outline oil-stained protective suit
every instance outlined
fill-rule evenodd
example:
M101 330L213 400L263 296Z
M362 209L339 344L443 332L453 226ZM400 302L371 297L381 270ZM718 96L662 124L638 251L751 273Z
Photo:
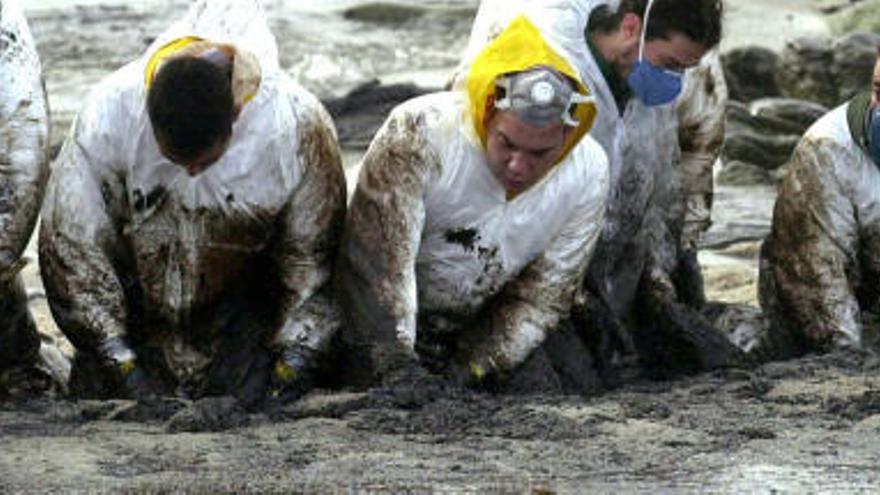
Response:
M595 97L598 114L591 133L607 153L610 167L611 187L606 222L586 277L586 292L574 316L585 325L600 328L587 331L599 355L608 355L611 348L632 346L628 336L633 333L641 357L649 364L656 360L661 367L680 364L686 367L709 368L737 360L740 352L697 311L705 300L695 249L700 236L709 226L712 194L712 165L719 154L723 138L723 114L728 95L717 51L710 52L699 66L687 72L684 89L676 104L648 108L637 97L618 103L600 62L591 50L587 49L573 62ZM522 0L516 3L484 0L477 14L465 58L452 86L459 86L468 65L480 48L493 39L510 17L525 12L551 40L572 50L587 46L588 22L594 10L603 5L616 10L618 1Z
M438 93L414 99L396 108L374 139L365 156L358 185L350 206L338 269L349 323L342 336L361 360L360 381L371 382L418 358L423 364L469 382L501 377L521 364L567 316L601 229L608 191L608 168L604 153L595 141L584 134L593 122L593 104L580 105L579 127L569 132L568 150L547 177L511 199L488 167L485 147L486 131L480 116L493 92L474 90L492 88L497 76L545 64L579 81L571 61L579 55L545 42L528 18L515 19L474 65L468 77L467 90ZM509 38L529 40L525 45L503 46Z
M20 272L26 262L22 257L36 223L49 171L49 117L40 64L32 36L17 1L5 0L0 3L0 396L13 391L36 391L49 387L51 374L40 358L41 340L27 306L27 298Z
M865 93L823 116L803 136L788 165L788 171L781 185L774 211L772 230L764 242L761 255L759 294L761 305L772 323L766 344L773 347L775 357L782 358L813 350L825 351L841 347L869 347L877 343L880 279L880 170L851 131L857 125L847 114L864 116L871 95Z
M107 377L102 383L114 384L113 367L133 359L160 393L217 394L249 394L264 387L271 355L297 353L308 363L328 345L339 316L326 290L345 205L344 180L334 126L316 98L293 82L279 67L275 40L256 1L197 1L182 20L159 37L142 57L108 77L91 93L57 159L44 209L40 241L41 268L54 317L78 351L72 380L83 395L117 395L112 385L96 387L95 368ZM232 78L236 101L244 102L225 155L195 178L159 153L146 108L146 89L155 55L180 41L195 38L233 45L237 51ZM241 92L254 85L237 85L242 71L260 76L254 93L242 98Z

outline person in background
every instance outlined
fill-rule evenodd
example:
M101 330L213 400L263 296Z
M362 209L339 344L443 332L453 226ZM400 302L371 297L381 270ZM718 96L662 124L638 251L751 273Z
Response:
M539 25L553 46L584 47L574 66L595 95L598 115L591 133L609 156L611 183L607 220L573 314L603 373L611 369L613 357L636 352L646 369L660 376L746 363L743 353L701 312L706 301L695 250L701 233L709 227L712 190L711 167L720 152L723 136L723 117L727 94L716 49L721 36L722 3L718 0L661 0L579 1L545 0L503 2L484 0L477 14L465 58L454 84L459 87L470 60L498 33L509 17L526 13Z
M780 187L774 211L771 232L764 241L761 252L759 287L760 303L770 322L761 351L770 358L787 358L814 351L825 352L840 348L877 350L880 321L880 188L880 53L878 53L871 86L848 102L829 112L809 128L796 148Z
M466 88L419 97L397 107L376 136L363 160L361 175L351 203L342 242L338 275L341 298L349 320L342 334L354 378L362 384L393 382L399 375L428 379L425 369L471 386L502 386L535 354L556 352L546 346L567 330L559 326L568 318L577 285L583 276L602 227L608 191L608 169L605 154L587 132L594 121L595 107L576 70L573 53L552 47L528 16L517 17L477 56L468 73Z
M194 3L184 18L163 34L139 58L108 77L93 90L78 117L56 163L45 204L40 239L40 261L50 305L59 326L77 349L71 377L72 392L84 397L117 397L234 395L248 406L260 403L267 394L295 398L310 388L318 363L338 325L339 315L327 288L345 208L345 185L334 126L316 98L293 82L279 67L276 44L257 1L199 1Z

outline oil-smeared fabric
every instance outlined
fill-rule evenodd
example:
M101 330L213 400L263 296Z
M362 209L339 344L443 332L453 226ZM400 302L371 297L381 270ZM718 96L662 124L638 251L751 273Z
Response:
M682 263L695 257L696 246L702 233L709 227L712 196L712 166L720 152L723 136L723 115L728 95L717 51L711 51L697 67L686 72L684 92L676 104L649 108L633 97L621 111L597 61L587 47L586 33L589 19L595 9L601 6L617 7L617 2L602 0L579 2L556 0L508 2L484 0L478 11L465 57L452 83L455 88L463 82L461 77L476 52L498 34L500 29L511 17L525 14L546 34L550 43L576 55L574 63L595 98L598 111L591 133L608 155L611 181L606 221L586 278L586 297L600 298L601 302L592 306L604 306L624 327L635 328L648 300L670 303L687 302L680 310L691 312L691 301L701 302L704 298L695 263ZM697 294L683 298L682 289L694 290ZM699 314L693 314L687 319L702 320ZM680 280L686 280L690 287L682 288Z
M346 187L333 123L316 98L291 80L278 66L276 44L257 1L197 1L182 20L158 37L143 56L106 78L92 91L56 161L45 205L40 240L41 268L54 317L79 352L90 353L105 361L137 356L139 346L157 350L177 383L200 383L210 368L219 347L230 306L243 305L238 313L267 309L249 332L273 353L289 348L323 352L338 324L339 314L326 288L344 213ZM145 68L153 52L171 40L190 36L228 44L253 55L259 63L261 78L257 94L246 103L234 124L232 139L223 157L195 178L159 153L146 111Z
M488 374L508 372L525 360L567 314L602 226L608 189L607 161L600 147L587 135L548 177L509 201L506 192L488 168L484 150L469 118L467 95L462 91L433 94L412 100L395 109L373 141L363 161L361 174L350 208L341 249L340 280L350 321L343 334L365 361L373 362L368 379L378 378L401 359L420 359L431 367L477 366Z
M22 256L35 226L49 173L49 129L48 106L42 78L41 67L34 41L17 0L5 0L0 3L0 395L11 389L38 388L20 382L36 375L23 370L41 368L40 338L27 306L27 298L19 272L26 263Z
M761 254L759 296L762 307L772 322L768 341L780 356L813 350L827 351L839 347L862 347L876 343L877 331L880 327L878 297L880 288L880 169L852 138L847 120L848 103L831 111L813 125L802 138L787 166L788 171L780 187L774 212L771 232L765 240ZM780 348L780 343L788 343L788 348Z

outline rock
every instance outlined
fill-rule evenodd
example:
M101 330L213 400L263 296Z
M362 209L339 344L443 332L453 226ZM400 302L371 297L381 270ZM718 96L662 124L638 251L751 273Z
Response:
M725 143L722 152L722 161L727 164L736 161L747 162L769 170L777 168L787 162L799 140L799 135L768 135L746 131L728 134L725 139Z
M860 4L839 9L830 19L830 24L834 32L839 33L864 32L880 32L880 18L877 14L880 4L880 0L862 0ZM855 1L850 1L850 4L855 4Z
M426 3L418 6L387 2L373 2L351 7L343 11L343 17L347 20L386 25L392 27L399 26L406 23L415 22L445 23L463 21L470 21L476 13L475 7L469 6L439 5Z
M412 84L381 85L378 80L374 80L357 87L345 96L341 98L329 99L322 102L334 119L340 143L343 147L352 148L367 148L376 132L384 122L389 112L397 105L407 100L436 90L418 87Z
M880 34L861 32L846 35L833 41L827 38L799 38L788 43L783 53L779 78L785 95L791 97L820 103L827 107L834 107L850 98L859 91L869 88L877 53L877 48L880 44Z
M773 135L802 134L803 130L803 126L787 121L765 115L761 116L753 115L749 106L739 102L733 101L729 101L726 110L726 125L725 129L726 133L731 134L744 131L749 131L764 134Z
M750 113L756 116L774 121L784 121L797 130L796 134L803 134L815 121L828 112L829 108L813 102L788 98L765 98L753 102L750 107Z
M722 62L730 98L738 101L749 102L756 99L771 96L781 96L781 90L777 78L781 58L775 52L763 47L750 46L734 49L722 55Z
M346 20L357 21L381 24L401 24L422 17L426 12L425 8L420 7L380 2L376 2L356 6L347 9L343 12L343 16Z
M749 163L738 161L733 161L726 164L719 173L716 178L716 183L720 185L740 186L757 185L769 185L775 183L774 178L768 170L762 167Z
M801 37L788 42L782 54L779 79L784 95L794 98L811 101L818 102L826 106L835 106L839 99L838 90L830 70L834 60L831 40L827 38Z
M832 68L832 72L838 91L838 101L842 102L851 98L857 93L870 88L873 72L877 57L877 50L880 45L880 35L866 32L849 34L838 39L833 44L834 62Z

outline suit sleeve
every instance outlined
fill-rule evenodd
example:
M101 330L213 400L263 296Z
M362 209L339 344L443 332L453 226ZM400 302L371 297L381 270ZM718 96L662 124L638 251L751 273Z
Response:
M78 350L94 353L105 361L121 363L132 360L135 356L125 341L128 313L125 301L125 282L120 276L120 267L126 258L126 244L123 240L121 215L127 209L122 174L111 172L116 159L114 151L124 147L125 119L112 110L112 99L101 98L99 94L77 118L55 164L43 209L39 243L40 268L52 312L61 329Z
M275 337L275 345L281 349L311 354L324 351L340 325L340 312L330 290L334 259L345 212L345 183L339 147L332 123L324 110L319 107L299 125L297 158L303 167L302 180L282 214L280 233L274 254L285 294L280 327Z
M343 238L340 260L339 280L348 322L346 342L376 367L375 373L380 375L395 365L397 358L415 359L416 317L418 309L415 265L425 220L425 194L429 177L439 166L439 161L424 137L423 120L420 116L396 110L375 137L363 160L358 185L351 203Z
M856 161L851 152L828 140L808 138L802 140L793 156L788 174L782 183L774 212L772 229L762 250L760 298L773 323L803 337L814 346L826 349L835 345L859 344L862 330L859 306L848 276L857 262L858 228L857 215L849 194L837 174L837 164L845 165Z

